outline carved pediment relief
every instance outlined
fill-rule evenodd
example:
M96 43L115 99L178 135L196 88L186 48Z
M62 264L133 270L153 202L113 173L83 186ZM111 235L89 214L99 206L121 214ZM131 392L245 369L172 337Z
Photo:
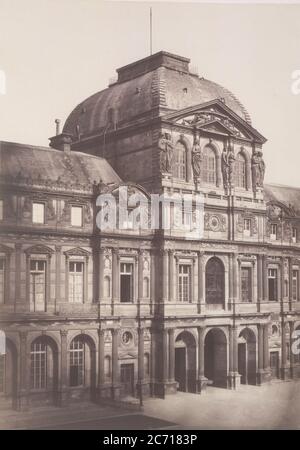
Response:
M261 144L267 140L262 135L247 122L235 113L219 99L214 100L201 104L186 108L183 110L170 113L164 116L164 119L172 121L174 125L184 126L194 128L201 130L212 131L216 133L220 133L233 136L237 138L243 138L251 140Z
M65 251L64 254L67 256L82 256L86 257L90 256L90 252L86 250L79 247Z
M47 246L43 245L33 245L25 250L25 253L30 254L43 254L50 255L54 253L54 250Z

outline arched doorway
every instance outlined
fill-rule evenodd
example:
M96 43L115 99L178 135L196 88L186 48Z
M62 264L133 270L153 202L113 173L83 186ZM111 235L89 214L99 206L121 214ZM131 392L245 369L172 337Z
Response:
M250 328L245 328L240 332L238 340L238 371L241 376L241 384L256 384L256 337L254 332Z
M188 332L184 331L177 336L175 344L175 379L178 383L178 390L185 392L196 392L196 345L195 340L192 334Z
M13 342L6 338L5 350L0 356L0 402L2 408L16 408L17 404L17 350Z
M227 341L225 333L221 329L217 328L212 328L214 329L209 330L205 337L204 359L205 361L204 369L205 377L212 382L213 386L222 387L227 387Z
M208 261L206 265L205 274L205 288L206 304L211 305L220 306L224 308L225 298L225 273L224 266L221 260L216 257L211 257Z
M96 378L96 349L94 341L88 335L80 334L72 339L69 348L69 375L70 397L74 399L80 399L84 398L91 399L95 398Z
M31 344L30 351L30 381L31 401L34 403L46 402L47 403L54 403L56 402L58 387L58 348L56 342L47 335L36 338Z

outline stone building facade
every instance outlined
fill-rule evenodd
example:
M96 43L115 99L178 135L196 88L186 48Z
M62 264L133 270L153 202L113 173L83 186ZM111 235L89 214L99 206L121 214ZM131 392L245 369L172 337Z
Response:
M6 343L5 354L0 356L0 403L6 407L25 409L40 403L60 405L83 399L97 401L142 396L162 396L180 391L200 393L208 384L235 389L241 384L262 384L276 378L285 380L300 377L300 357L293 349L296 339L295 330L300 330L299 272L300 268L300 189L264 184L265 167L262 151L266 139L252 126L249 114L232 92L189 71L189 59L164 52L160 52L118 70L118 80L78 105L68 118L61 133L57 122L57 134L51 138L49 149L0 141L1 163L0 329ZM99 209L96 200L101 192L119 197L122 186L147 198L152 194L201 194L204 201L204 224L202 238L186 238L185 232L171 228L155 230L138 228L99 230L96 220ZM170 220L174 220L176 210L169 208ZM192 210L183 220L193 221Z

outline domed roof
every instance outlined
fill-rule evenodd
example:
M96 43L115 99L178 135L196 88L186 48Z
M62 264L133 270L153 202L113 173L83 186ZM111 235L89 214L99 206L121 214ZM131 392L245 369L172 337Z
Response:
M231 92L214 82L202 78L190 72L188 67L189 59L163 52L158 53L117 70L118 74L118 81L107 88L91 96L78 105L71 113L67 119L63 131L75 135L93 135L98 130L108 128L112 120L118 128L128 125L132 122L146 120L150 117L162 116L168 112L179 110L213 100L220 99L239 116L250 124L251 120L245 108Z

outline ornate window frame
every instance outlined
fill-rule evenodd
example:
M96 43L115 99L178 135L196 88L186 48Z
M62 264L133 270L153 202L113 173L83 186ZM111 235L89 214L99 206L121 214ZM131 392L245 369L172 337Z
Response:
M64 252L65 258L65 270L66 274L65 293L65 298L67 303L69 303L69 287L70 275L69 277L70 272L69 270L70 262L83 262L83 295L82 302L77 304L84 304L88 302L88 269L89 259L92 254L88 251L80 247L76 247L68 250Z

